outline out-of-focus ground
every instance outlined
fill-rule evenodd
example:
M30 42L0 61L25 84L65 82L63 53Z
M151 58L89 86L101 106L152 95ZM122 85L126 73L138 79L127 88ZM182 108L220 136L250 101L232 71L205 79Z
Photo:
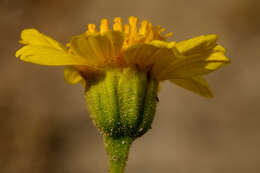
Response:
M215 95L214 99L208 100L165 82L160 93L160 100L152 130L143 137L137 140L132 146L126 172L145 173L171 172L180 173L260 173L260 48L260 0L210 0L206 1L184 0L133 0L129 1L111 0L10 0L0 0L0 131L0 173L97 173L107 172L108 168L106 154L103 147L102 138L93 126L87 111L81 86L68 85L64 82L62 67L45 67L24 63L16 59L14 55L16 50L20 47L19 42L21 29L33 27L65 44L72 36L84 32L89 22L98 24L101 17L108 17L111 21L113 17L122 16L125 20L131 15L150 20L154 24L163 26L176 34L170 39L179 41L198 35L214 33L219 35L219 41L227 50L227 56L233 61L230 65L208 76L208 80Z

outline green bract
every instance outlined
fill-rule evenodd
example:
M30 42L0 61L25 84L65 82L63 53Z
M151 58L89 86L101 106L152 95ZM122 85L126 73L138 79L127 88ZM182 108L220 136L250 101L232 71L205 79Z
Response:
M126 136L134 138L142 135L150 128L155 112L157 100L156 99L157 96L158 82L152 79L145 73L132 68L124 68L122 69L115 69L107 70L104 76L95 78L91 80L87 80L88 85L86 91L86 98L89 110L94 123L101 133L107 136L117 137Z

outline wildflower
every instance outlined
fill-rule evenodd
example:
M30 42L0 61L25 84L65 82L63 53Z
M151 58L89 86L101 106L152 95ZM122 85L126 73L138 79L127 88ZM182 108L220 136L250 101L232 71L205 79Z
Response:
M112 29L109 28L109 21L102 18L99 31L94 24L89 24L86 32L80 35L72 37L71 41L65 47L53 39L42 34L35 29L27 29L22 31L21 38L21 43L26 45L16 52L16 56L24 61L42 65L57 66L64 66L64 76L66 81L71 84L82 83L85 90L85 94L89 110L94 123L98 129L103 134L106 149L110 157L110 172L123 172L130 145L136 138L142 136L146 131L150 129L154 117L157 101L158 86L160 82L167 80L179 86L205 97L214 97L208 85L203 76L216 70L230 62L225 55L225 50L221 45L217 44L217 35L204 35L180 42L167 42L166 40L172 33L163 34L165 29L159 26L154 26L146 20L142 21L138 31L138 18L130 16L129 23L124 25L121 18L115 18Z

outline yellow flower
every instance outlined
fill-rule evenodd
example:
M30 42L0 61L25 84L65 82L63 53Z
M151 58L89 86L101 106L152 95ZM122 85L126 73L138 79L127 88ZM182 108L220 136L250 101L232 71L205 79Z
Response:
M26 45L16 52L17 57L24 61L42 65L59 66L65 66L65 71L64 73L66 81L73 84L80 82L85 83L86 79L90 78L97 73L101 73L110 68L116 68L135 67L150 74L150 76L158 81L170 80L171 82L184 88L206 97L213 97L212 93L209 88L207 83L203 76L218 69L231 61L225 57L225 49L217 43L217 35L205 35L193 38L189 40L178 42L167 42L166 38L173 34L169 33L164 35L161 34L165 29L158 26L154 26L149 22L145 20L141 22L141 27L137 28L138 22L138 18L131 16L128 24L123 25L122 19L118 17L114 19L113 29L109 29L109 22L106 18L101 20L99 32L94 24L89 24L86 32L80 35L72 37L71 41L67 45L68 49L53 39L42 34L35 29L26 29L22 31L21 38L21 43Z
M231 61L225 57L225 49L221 46L217 44L217 35L205 35L193 38L189 40L178 42L167 42L165 39L173 34L170 33L163 35L164 28L158 26L154 26L149 22L145 20L141 22L141 25L138 30L138 18L130 16L128 24L123 25L121 18L115 18L112 30L109 27L109 22L106 18L101 20L99 32L94 24L89 24L86 32L80 35L73 37L66 47L51 38L44 35L34 29L29 29L23 30L21 36L22 38L21 43L26 45L16 52L16 56L24 61L42 65L59 66L65 66L64 73L65 80L71 84L82 83L85 89L85 95L91 117L95 125L104 137L105 147L109 156L111 173L123 173L128 155L129 147L134 140L147 132L151 127L154 118L157 102L157 98L158 86L160 82L167 80L188 90L192 91L205 97L214 97L208 85L203 76L218 69Z

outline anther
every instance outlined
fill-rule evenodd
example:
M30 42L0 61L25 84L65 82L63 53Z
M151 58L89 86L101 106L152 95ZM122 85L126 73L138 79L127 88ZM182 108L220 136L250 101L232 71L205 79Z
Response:
M122 31L123 29L122 22L122 18L118 17L117 17L113 19L115 20L114 21L113 30Z
M124 26L124 30L125 34L129 34L130 32L130 25L129 24L125 24Z
M171 32L167 33L162 37L167 38L173 36L173 33Z
M148 21L144 20L141 22L141 27L139 29L139 33L143 35L147 35L146 34L148 31Z
M128 20L129 20L130 30L131 34L134 35L137 33L137 28L138 18L133 16L130 16Z
M109 30L109 20L105 18L103 18L102 20L101 18L100 31L102 33L103 33Z
M97 32L96 29L96 28L95 24L89 24L88 27L87 34L89 34Z

